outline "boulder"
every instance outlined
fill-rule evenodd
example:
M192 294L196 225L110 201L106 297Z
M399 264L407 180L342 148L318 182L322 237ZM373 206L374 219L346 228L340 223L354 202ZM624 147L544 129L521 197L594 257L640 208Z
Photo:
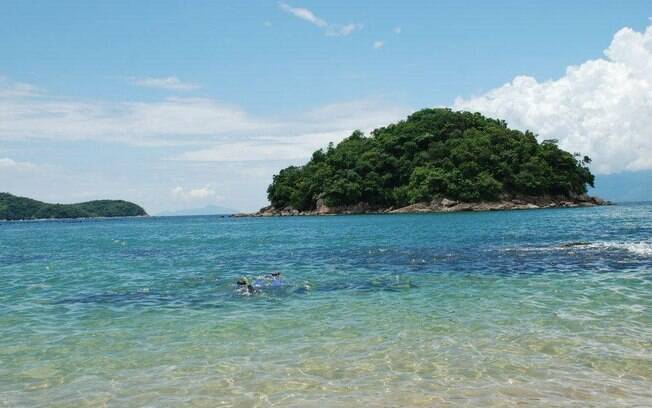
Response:
M314 211L315 214L329 214L333 212L334 210L333 208L329 207L325 204L325 200L321 197L317 199L316 203L316 207Z
M508 209L508 204L512 203L508 203L500 201L501 202L482 202L474 204L472 210L475 211L492 211Z
M595 205L608 205L612 204L610 202L598 197L592 197L591 200Z
M412 213L431 212L432 210L428 202L420 202L420 203L416 203L411 205L399 208L392 211L390 212L393 213Z
M444 211L453 212L469 211L473 211L474 207L474 205L469 203L458 203L457 205L451 206L445 208Z
M448 207L452 207L458 204L458 201L447 199L449 198L445 198L441 200L440 204L441 206L446 208Z

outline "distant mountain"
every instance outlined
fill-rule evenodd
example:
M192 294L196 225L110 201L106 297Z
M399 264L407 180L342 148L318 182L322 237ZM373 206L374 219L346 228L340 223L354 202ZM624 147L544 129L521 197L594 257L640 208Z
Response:
M595 189L590 190L590 193L615 202L652 201L652 170L632 172L625 172L606 175L600 175L596 176Z
M113 217L140 216L146 216L147 214L143 208L133 203L121 200L98 200L74 204L51 204L24 197L20 197L7 193L0 193L0 220L22 220L37 219L70 218Z
M187 209L175 211L167 211L156 214L158 216L181 216L204 215L219 215L234 214L240 212L234 209L213 205L209 205L204 207L191 209Z

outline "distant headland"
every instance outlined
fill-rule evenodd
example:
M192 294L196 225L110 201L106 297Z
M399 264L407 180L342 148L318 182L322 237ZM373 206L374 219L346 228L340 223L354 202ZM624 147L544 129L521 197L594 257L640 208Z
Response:
M253 214L237 214L241 216L267 216L474 211L592 206L610 204L602 199L587 196L587 186L594 186L594 175L589 171L590 158L577 153L572 154L559 148L556 140L537 141L535 134L507 128L506 121L484 117L481 113L458 112L447 109L424 109L395 124L375 130L368 136L357 130L336 146L332 144L313 153L311 160L306 165L286 167L275 176L267 191L270 205Z
M99 217L113 217L146 216L147 214L143 208L133 203L121 200L98 200L74 204L51 204L24 197L20 197L7 193L0 193L0 220L23 220L46 219L86 218Z

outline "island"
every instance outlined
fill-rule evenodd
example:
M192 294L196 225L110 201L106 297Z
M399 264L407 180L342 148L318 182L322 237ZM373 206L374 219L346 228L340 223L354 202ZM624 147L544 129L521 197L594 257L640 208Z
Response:
M121 200L98 200L74 204L51 204L28 198L16 196L8 193L0 193L0 220L20 220L81 218L102 217L118 217L147 216L146 211L141 207L133 203Z
M270 205L253 214L238 214L242 216L267 216L476 211L590 206L610 204L604 200L586 195L588 186L594 186L594 177L589 168L591 159L578 153L570 153L559 148L557 139L538 142L535 133L510 129L504 120L488 118L479 113L453 111L445 108L416 111L405 120L374 130L368 136L357 130L335 147L332 142L326 149L316 150L306 165L287 167L275 175L267 191Z

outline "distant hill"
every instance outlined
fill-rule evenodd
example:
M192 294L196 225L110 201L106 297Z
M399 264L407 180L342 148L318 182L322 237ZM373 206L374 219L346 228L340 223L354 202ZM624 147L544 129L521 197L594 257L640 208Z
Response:
M595 194L606 199L618 202L629 202L652 201L652 170L644 170L646 171L626 172L600 175L596 184L595 189L590 190L591 194Z
M7 193L0 193L0 220L22 220L37 219L70 218L113 217L140 216L146 216L147 214L143 208L133 203L121 200L98 200L74 204L51 204L24 197L20 197Z
M204 207L199 208L189 209L174 211L170 211L162 212L155 215L159 216L182 216L205 215L219 215L234 214L239 211L234 209L213 205L209 205Z

